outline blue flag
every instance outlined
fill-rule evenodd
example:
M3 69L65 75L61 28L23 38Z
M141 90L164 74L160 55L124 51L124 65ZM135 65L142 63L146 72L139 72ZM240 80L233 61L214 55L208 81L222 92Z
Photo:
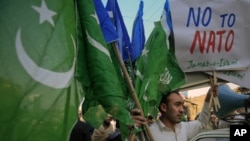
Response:
M137 15L136 19L135 19L133 27L132 40L132 50L133 48L132 61L133 61L138 58L141 54L144 47L145 41L145 37L143 21L142 17L143 15L143 1L140 1L139 9Z
M168 27L171 33L172 31L173 33L173 28L172 24L171 15L169 1L167 0L166 1L164 6L164 10L165 12L166 13L162 14L166 16L166 20Z
M113 42L118 40L118 34L117 34L112 22L104 6L103 7L103 3L99 0L94 0L94 3L96 11L100 24L102 32L104 36L106 42L109 43Z
M117 32L119 37L118 42L118 44L119 50L124 61L128 60L130 58L132 51L130 40L125 24L123 20L122 15L120 11L119 4L118 6L117 0L108 0L106 7L106 10L110 13L111 19L112 19Z

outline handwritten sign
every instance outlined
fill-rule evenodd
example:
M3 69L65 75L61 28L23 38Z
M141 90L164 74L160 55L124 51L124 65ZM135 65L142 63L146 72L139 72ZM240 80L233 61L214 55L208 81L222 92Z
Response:
M246 69L250 63L250 28L248 25L250 22L250 17L248 16L250 5L250 1L222 0L170 0L170 7L173 26L175 42L175 46L176 56L181 67L186 72L197 71L220 70L239 70Z
M248 69L240 71L228 70L230 71L218 71L217 73L217 77L225 80L236 84L246 88L250 89L250 82L249 84L250 76L250 67L248 67Z

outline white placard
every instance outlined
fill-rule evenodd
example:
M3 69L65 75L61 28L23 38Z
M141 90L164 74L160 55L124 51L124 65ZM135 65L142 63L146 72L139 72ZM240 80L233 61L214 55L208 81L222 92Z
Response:
M170 7L173 26L175 42L175 46L176 56L181 67L186 72L216 70L233 70L246 69L250 64L250 29L249 25L250 21L250 16L247 15L250 13L250 1L243 0L237 1L239 0L170 0Z

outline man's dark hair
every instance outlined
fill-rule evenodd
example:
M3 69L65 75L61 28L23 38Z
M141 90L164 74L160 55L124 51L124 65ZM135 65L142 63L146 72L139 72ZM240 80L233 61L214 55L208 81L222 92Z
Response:
M160 108L161 103L163 103L167 105L168 105L169 100L168 97L173 93L181 94L179 92L179 90L173 90L175 91L171 91L165 94L164 93L159 104L158 109L162 114L162 112Z
M103 126L108 127L110 126L111 122L111 121L104 120L103 122Z

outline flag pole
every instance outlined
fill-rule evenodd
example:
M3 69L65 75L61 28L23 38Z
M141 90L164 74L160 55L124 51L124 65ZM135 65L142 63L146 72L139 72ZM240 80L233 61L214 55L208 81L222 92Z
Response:
M123 74L124 74L124 77L127 83L133 99L135 103L137 108L140 109L144 117L144 114L141 106L138 99L133 85L129 77L129 75L122 59L119 52L117 44L114 42L112 43L111 44L116 55L121 66ZM146 130L150 139L150 141L154 141L152 134L148 126L148 124L145 125L146 129Z
M218 95L217 97L218 94L214 94L213 90L212 93L213 93L211 97L210 96L209 107L211 110L213 107L216 112L221 108L218 98ZM215 85L217 85L217 81L216 72L214 69L213 74L213 79L212 77L210 81L212 86Z

